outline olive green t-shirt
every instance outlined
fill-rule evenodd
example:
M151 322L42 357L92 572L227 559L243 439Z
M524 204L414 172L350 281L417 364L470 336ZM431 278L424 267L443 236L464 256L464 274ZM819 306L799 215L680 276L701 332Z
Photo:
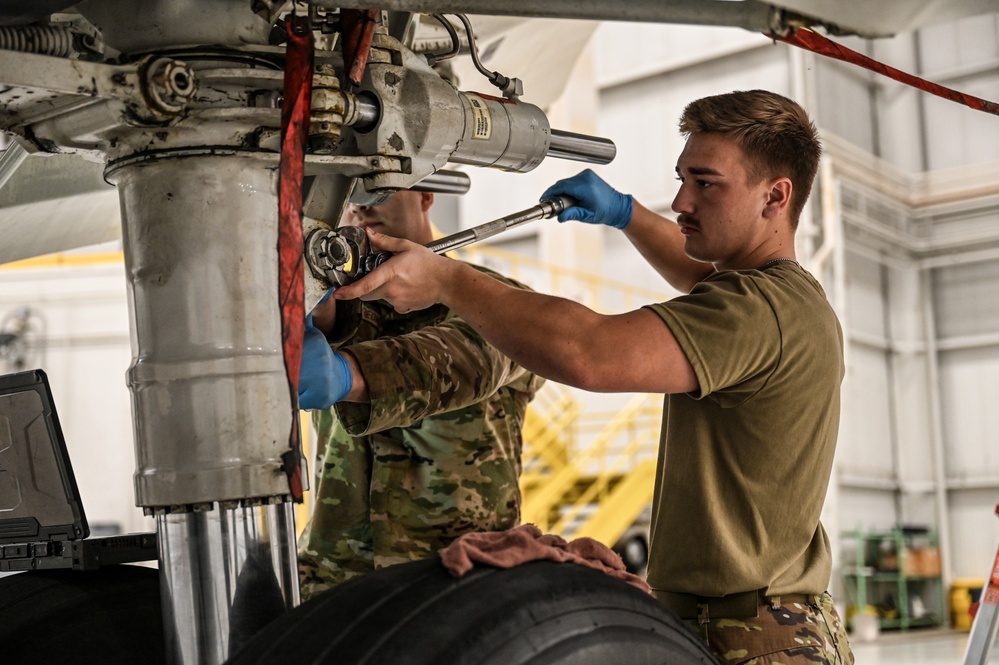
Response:
M653 588L713 597L760 589L770 594L821 593L827 589L831 568L829 541L819 519L830 476L839 423L841 382L844 374L842 331L819 283L798 264L786 260L763 270L718 272L695 287L690 294L648 307L663 319L683 349L699 380L699 392L666 396L654 504L648 581Z

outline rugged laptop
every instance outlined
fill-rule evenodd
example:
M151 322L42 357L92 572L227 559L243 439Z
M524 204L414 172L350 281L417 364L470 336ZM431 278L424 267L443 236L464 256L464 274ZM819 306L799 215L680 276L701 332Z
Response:
M146 533L88 538L90 531L45 373L41 369L0 376L0 572L52 569L92 570L106 565L153 560L157 558L156 533Z

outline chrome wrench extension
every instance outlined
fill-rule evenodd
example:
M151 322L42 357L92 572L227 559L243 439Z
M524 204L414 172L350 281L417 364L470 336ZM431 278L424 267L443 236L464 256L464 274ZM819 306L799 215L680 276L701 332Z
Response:
M372 252L365 231L356 227L343 227L333 231L317 229L308 235L305 244L306 261L313 270L322 274L333 284L342 286L356 281L390 258L391 252ZM427 244L428 248L438 254L461 248L531 221L554 217L577 202L564 194L540 201L535 206L439 239Z

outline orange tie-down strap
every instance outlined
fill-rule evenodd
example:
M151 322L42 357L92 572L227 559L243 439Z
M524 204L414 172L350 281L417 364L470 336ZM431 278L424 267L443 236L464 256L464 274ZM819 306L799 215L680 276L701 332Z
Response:
M282 455L283 468L289 480L290 492L295 501L302 502L304 486L302 477L301 450L298 411L298 384L305 324L302 220L304 163L309 127L313 71L313 37L308 17L293 15L288 20L288 42L286 54L282 116L282 132L278 192L278 285L281 314L283 353L291 398L292 428L289 434L289 450Z
M789 31L783 35L764 33L769 38L790 44L829 57L860 66L905 84L935 95L964 105L976 110L999 115L999 104L957 91L896 69L837 43L809 29L797 28Z
M568 542L556 534L545 534L534 524L524 524L505 531L475 532L463 535L441 551L440 556L443 565L454 577L461 577L479 564L502 568L511 568L530 561L543 560L574 563L592 568L632 585L646 593L652 594L649 585L641 578L627 571L620 556L605 545L591 538L582 537Z

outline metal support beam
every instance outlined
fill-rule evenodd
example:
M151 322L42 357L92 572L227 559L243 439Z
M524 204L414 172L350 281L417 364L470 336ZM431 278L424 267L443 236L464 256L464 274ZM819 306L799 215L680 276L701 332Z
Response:
M609 3L604 0L545 0L541 2L527 3L517 0L310 0L310 4L331 9L339 7L388 10L427 13L459 13L547 18L670 23L740 27L757 32L766 32L777 27L781 13L776 7L756 0L737 2L722 0L632 0L622 3Z
M932 273L927 270L921 270L920 277L922 294L924 335L926 342L926 358L927 384L929 391L929 410L931 445L931 461L935 486L934 501L938 520L937 528L943 565L943 588L948 588L952 577L953 564L950 519L950 507L948 502L946 478L947 473L941 396L940 389L939 355L937 343L937 332L932 285Z

